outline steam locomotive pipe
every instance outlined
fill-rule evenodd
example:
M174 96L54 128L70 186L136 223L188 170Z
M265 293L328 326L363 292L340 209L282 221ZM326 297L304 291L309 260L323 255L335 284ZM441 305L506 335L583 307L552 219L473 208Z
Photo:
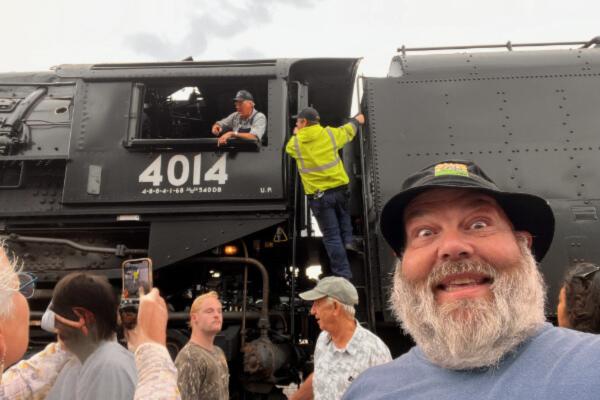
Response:
M294 173L294 189L293 193L294 199L294 206L292 216L293 220L292 229L293 234L292 239L292 260L291 283L290 306L290 334L293 340L295 340L295 307L296 285L295 276L297 260L297 225L298 215L296 211L298 208L298 188L299 184L298 173Z
M269 315L268 303L269 293L269 279L267 270L263 264L254 258L244 257L197 257L192 260L206 263L241 264L254 265L261 273L263 284L263 301L261 307L261 316L258 325L261 331L261 336L267 336L267 331L269 330L270 326L268 315Z
M245 344L246 336L246 318L247 308L246 310L247 302L248 271L248 267L246 264L244 267L243 298L242 301L242 319L241 334L242 332L241 339L241 347L243 348ZM248 256L248 252L247 247L244 241L242 239L241 243L244 250L244 257L247 258Z
M245 318L252 321L262 319L262 313L251 311L246 311L246 313L235 311L223 311L223 319L226 321L239 321ZM189 312L169 312L169 321L180 322L188 322L190 317ZM276 318L281 321L284 327L284 330L287 330L287 322L284 314L279 311L270 311L268 315L272 318ZM41 319L45 311L31 310L30 314L32 320L41 320ZM52 290L48 290L51 295Z
M105 253L114 254L118 256L133 255L146 255L149 251L146 249L129 249L122 245L118 245L114 248L108 247L86 246L67 239L53 238L30 236L23 236L15 234L11 234L7 235L0 235L0 240L4 240L16 242L42 243L49 244L65 245L84 252L101 253Z

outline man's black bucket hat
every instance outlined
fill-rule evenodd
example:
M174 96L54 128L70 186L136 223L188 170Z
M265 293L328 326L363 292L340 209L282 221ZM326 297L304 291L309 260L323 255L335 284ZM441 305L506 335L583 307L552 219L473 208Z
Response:
M494 198L503 209L517 231L528 231L533 236L532 251L534 256L538 262L542 260L549 248L553 239L555 222L553 212L547 201L540 197L529 194L505 192L499 189L480 167L471 161L449 160L430 165L407 178L402 185L402 191L391 198L384 206L381 214L380 225L383 236L399 257L403 253L405 242L404 211L411 200L424 191L434 188L456 188L473 189L487 194Z

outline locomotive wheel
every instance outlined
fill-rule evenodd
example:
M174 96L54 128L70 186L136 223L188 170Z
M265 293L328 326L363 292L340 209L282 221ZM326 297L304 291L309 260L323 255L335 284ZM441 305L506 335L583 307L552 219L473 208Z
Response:
M167 338L166 347L169 352L172 359L174 360L179 352L185 345L188 342L189 338L183 331L176 329L167 329Z

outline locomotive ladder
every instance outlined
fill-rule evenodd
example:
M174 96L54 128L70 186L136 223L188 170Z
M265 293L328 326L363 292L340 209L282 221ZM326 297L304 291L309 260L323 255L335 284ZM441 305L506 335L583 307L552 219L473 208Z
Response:
M371 235L373 231L369 219L368 203L369 195L369 182L367 178L367 173L365 147L365 140L361 126L359 124L358 132L360 168L361 194L363 216L363 247L364 255L362 256L364 279L363 285L356 285L357 289L363 291L366 304L366 317L369 328L374 332L376 331L376 324L374 298L374 291L375 285L373 279L373 269L371 253L372 247L372 239ZM355 84L356 90L356 97L358 105L358 113L362 111L361 102L360 83L362 83L362 77L358 77Z

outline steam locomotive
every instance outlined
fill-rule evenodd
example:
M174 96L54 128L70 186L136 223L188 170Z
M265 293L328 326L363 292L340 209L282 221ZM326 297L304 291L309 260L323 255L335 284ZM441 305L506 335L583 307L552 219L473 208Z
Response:
M277 387L296 380L307 365L318 330L309 317L309 307L296 294L314 284L310 278L328 270L328 263L293 164L283 150L291 134L298 111L310 104L319 110L324 125L342 125L350 114L354 97L367 117L367 125L341 154L350 177L351 211L356 236L362 237L366 252L351 257L354 280L360 295L358 318L385 339L397 355L412 344L401 334L387 307L387 293L395 258L378 231L378 219L384 202L398 191L405 175L442 159L473 159L503 188L534 193L546 198L557 216L555 240L541 267L550 289L548 313L551 318L563 270L571 261L600 261L600 252L593 239L600 231L598 224L600 153L600 52L597 39L543 51L542 44L528 44L525 51L510 43L495 51L479 51L468 45L455 48L401 49L391 62L388 77L356 77L360 59L283 59L232 61L62 65L41 73L0 73L0 236L38 278L40 287L32 301L32 325L37 323L50 298L53 286L66 273L84 270L106 275L118 288L121 281L121 262L126 259L147 256L153 259L155 284L168 301L170 316L168 346L173 355L187 342L187 320L192 298L207 290L217 290L223 299L225 327L216 342L225 350L235 381L247 396L276 396ZM226 146L219 146L209 127L233 110L232 99L239 89L250 90L269 124L261 142L230 140Z

